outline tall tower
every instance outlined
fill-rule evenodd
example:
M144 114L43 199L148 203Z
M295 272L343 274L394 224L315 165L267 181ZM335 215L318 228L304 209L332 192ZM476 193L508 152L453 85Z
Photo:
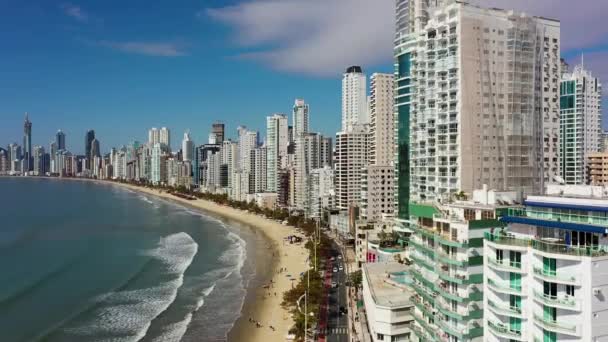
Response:
M309 105L305 103L305 101L301 99L296 99L293 109L293 135L292 139L296 142L298 136L309 132Z
M153 146L155 144L160 142L160 133L158 129L154 127L150 129L148 133L148 142L150 146Z
M59 150L65 150L66 148L66 143L65 139L66 139L65 133L61 130L57 130L59 131L56 134L56 148Z
M224 123L218 122L212 124L212 132L211 132L215 137L215 144L222 144L225 138L225 127Z
M366 84L366 77L360 66L352 66L347 68L346 72L343 74L342 85L342 124L341 131L346 132L352 130L353 126L368 123Z
M85 154L87 159L86 162L86 168L90 170L91 168L91 162L93 158L92 154L91 153L92 147L92 143L95 138L95 131L93 130L88 130L85 136Z
M31 140L32 124L29 120L28 114L26 111L25 116L24 126L23 149L24 159L23 166L23 172L33 171L33 162L32 149Z
M370 111L370 142L369 146L370 158L370 164L375 165L392 165L394 157L394 125L393 90L394 76L390 74L373 73L370 79L370 101L369 105Z
M561 166L561 176L567 184L589 184L587 168L588 157L590 153L599 152L603 144L602 137L602 87L600 81L581 65L575 67L573 73L563 73L560 90L560 135L562 148L560 152Z
M267 117L267 181L267 190L270 192L277 192L278 176L278 171L282 168L286 166L287 152L287 148L289 143L288 130L288 120L286 115L282 114L276 114Z
M183 161L193 161L194 157L194 143L191 139L189 133L190 132L186 132L185 131L184 136L182 143L182 156Z
M159 141L160 143L165 145L169 150L171 150L171 146L170 131L168 128L164 127L163 126L160 130L159 135Z

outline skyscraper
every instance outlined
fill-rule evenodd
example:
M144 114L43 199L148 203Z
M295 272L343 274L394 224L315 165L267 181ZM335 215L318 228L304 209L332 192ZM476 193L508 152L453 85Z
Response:
M186 132L185 134L184 132L184 137L182 143L182 157L183 161L193 161L194 157L194 142L192 141L188 132Z
M560 155L561 163L561 175L567 184L588 184L588 160L589 154L600 151L603 144L602 137L602 87L600 81L581 65L577 65L571 73L564 73L561 80L560 95L560 123L561 151Z
M164 149L161 143L156 143L152 146L151 157L151 182L156 185L167 182L167 166L166 162L167 158L164 153Z
M301 135L309 132L309 105L305 103L303 99L296 99L293 109L293 141L297 140L297 137Z
M56 134L56 141L55 139L57 149L60 150L65 150L66 148L66 138L65 134L62 130L58 130L58 131Z
M338 132L336 136L334 158L335 175L336 207L342 210L347 210L350 205L359 205L361 198L361 175L363 168L367 166L369 154L368 151L368 125L354 125L350 131L346 132Z
M225 127L224 123L218 122L212 124L212 129L211 133L215 138L215 144L222 144L225 138Z
M412 231L411 250L415 310L413 330L420 340L472 341L483 340L521 339L521 317L501 313L496 316L484 307L486 298L504 294L481 292L483 232L501 226L496 217L506 203L514 203L520 193L539 193L545 183L558 173L559 95L560 64L559 53L560 25L557 21L499 9L481 8L467 3L451 1L404 0L397 3L397 18L395 87L397 163L396 194L398 201L398 222ZM514 335L492 335L484 328L483 319L489 316ZM515 296L509 309L519 309ZM512 273L511 280L515 287L517 275ZM472 194L473 201L465 201Z
M301 133L296 138L294 167L295 171L294 184L295 188L294 201L297 208L304 211L308 216L311 212L311 205L309 196L310 174L312 170L322 167L321 156L321 147L323 140L323 136L317 133Z
M343 74L342 85L342 124L341 131L346 132L352 130L353 126L368 123L366 83L366 77L360 66L352 66L347 68L346 72Z
M394 76L390 74L373 73L370 79L370 142L369 146L370 160L370 164L377 165L392 165L395 156L394 145L394 108L393 103L394 99L393 90Z
M44 147L40 146L35 146L33 152L33 167L32 172L33 170L34 174L40 176L45 174L48 170L46 169L45 156L46 156L45 152Z
M32 128L32 124L29 120L27 111L25 114L24 128L23 147L23 173L33 171L33 160L31 140Z
M96 157L99 158L101 157L100 144L99 140L95 138L91 142L91 149L90 156L87 156L87 159L88 169L95 172L94 167L95 166L94 161Z
M286 115L282 114L276 114L267 117L267 181L267 192L277 192L278 176L278 170L286 166L287 152L287 148L289 143L288 130L288 120Z
M148 143L152 146L157 143L160 143L160 132L157 128L153 127L148 132Z
M92 147L92 143L95 138L95 134L94 130L88 130L85 136L85 155L87 159L86 164L86 168L89 169L91 164L92 156L91 151Z
M163 126L160 130L159 135L159 142L167 147L169 151L171 150L171 146L170 131L168 128L164 127Z

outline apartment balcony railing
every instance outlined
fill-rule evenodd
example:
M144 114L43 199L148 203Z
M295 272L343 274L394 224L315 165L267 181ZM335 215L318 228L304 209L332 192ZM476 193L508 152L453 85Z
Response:
M521 318L522 316L522 309L518 307L515 307L503 304L498 303L494 302L496 301L488 300L488 305L490 309L491 310L500 315L511 317Z
M522 269L522 263L508 260L504 259L497 259L494 257L488 257L488 262L491 267L496 270L500 271L511 272L522 273L526 272Z
M544 269L543 267L534 266L533 268L535 276L543 280L571 285L580 285L580 280L578 274L564 274L564 272L559 272L551 270Z
M496 281L492 279L487 279L488 283L488 287L493 290L500 293L507 294L521 295L523 294L522 287L520 284L511 284L501 283Z
M565 334L573 336L581 336L578 332L577 325L569 323L566 323L562 321L557 321L550 318L546 318L541 314L536 313L534 316L534 320L538 325L544 329L552 332Z
M491 331L496 335L503 338L514 340L523 341L524 339L523 334L521 330L515 330L504 324L491 321L488 321L488 325Z
M548 306L556 307L569 310L580 311L580 302L575 297L567 295L563 296L554 296L546 294L537 290L534 290L534 298L538 301Z

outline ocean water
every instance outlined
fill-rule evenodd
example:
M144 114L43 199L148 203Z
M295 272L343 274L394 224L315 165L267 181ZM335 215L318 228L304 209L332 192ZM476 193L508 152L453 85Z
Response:
M257 241L245 232L199 212L174 203L120 188L110 184L42 179L0 178L0 341L23 341L223 341L238 316L245 297L247 284L253 275L254 264L247 252Z

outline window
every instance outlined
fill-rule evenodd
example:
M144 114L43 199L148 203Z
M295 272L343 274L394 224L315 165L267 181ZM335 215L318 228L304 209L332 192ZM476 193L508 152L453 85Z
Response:
M521 252L511 251L509 253L510 262L510 266L513 267L517 268L521 268Z
M469 221L471 220L475 220L475 210L471 209L465 209L464 212L464 216L465 220Z
M573 285L566 285L566 294L570 296L574 296L575 294L575 289Z
M377 333L377 339L381 341L385 340L384 339L384 335L383 334Z
M502 263L503 257L503 250L499 249L496 249L496 260L498 263Z

